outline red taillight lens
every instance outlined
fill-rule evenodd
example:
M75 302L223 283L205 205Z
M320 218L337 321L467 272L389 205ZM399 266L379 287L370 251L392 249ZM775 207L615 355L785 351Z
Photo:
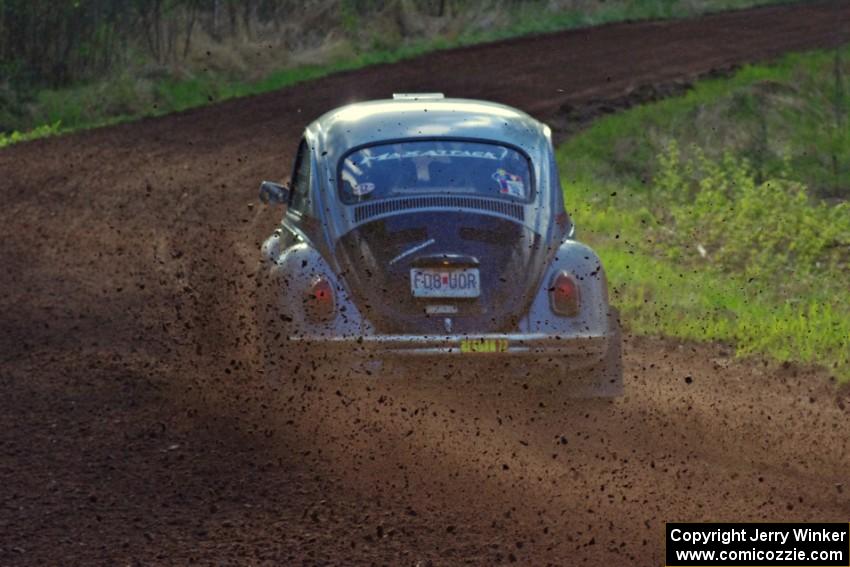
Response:
M579 289L577 284L574 278L566 272L561 272L556 275L550 288L550 299L553 312L562 316L576 316L579 311L580 302Z
M335 309L335 302L333 288L330 282L325 277L318 277L313 281L306 294L305 299L305 311L308 317L315 320L326 320L333 316Z

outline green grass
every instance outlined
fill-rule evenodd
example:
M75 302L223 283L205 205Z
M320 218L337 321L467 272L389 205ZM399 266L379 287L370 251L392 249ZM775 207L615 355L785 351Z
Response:
M613 119L595 122L587 133L570 141L568 152L609 179L632 182L652 177L657 167L657 158L674 139L685 152L696 146L709 157L717 159L725 152L730 151L749 160L761 178L777 175L790 168L795 177L810 187L817 195L825 197L846 197L850 186L850 47L838 51L840 87L835 82L835 51L788 55L773 65L747 65L731 78L700 81L687 95L634 109ZM836 119L835 110L840 109L840 118ZM837 168L833 162L833 156L838 158Z
M480 30L423 39L385 38L377 37L352 43L352 49L331 54L321 64L279 69L256 81L246 81L244 77L210 72L195 73L188 77L146 77L142 71L125 70L106 79L59 90L43 90L32 95L30 101L20 102L20 96L13 97L17 102L0 109L0 123L13 127L12 133L0 134L0 146L26 140L179 111L227 99L272 91L334 73L382 63L392 63L434 51L508 38L619 21L686 17L708 12L749 7L754 5L786 3L790 0L650 0L590 2L580 8L554 12L544 9L545 4L524 6L501 16L506 23ZM341 23L349 31L363 28L357 14L348 14Z
M61 130L61 122L58 121L52 124L46 124L29 131L23 133L19 132L13 132L7 135L0 132L0 148L13 144L26 141L45 137L58 134Z
M850 380L850 202L850 185L841 177L821 175L816 166L825 152L831 165L833 154L840 165L850 163L850 146L828 122L836 109L834 53L816 52L785 57L774 65L747 67L731 78L701 81L687 95L634 109L602 120L560 146L558 156L566 195L582 237L598 250L606 267L616 303L633 333L732 343L740 355L761 354L779 360L822 364L842 380ZM762 123L762 111L771 125L770 148L753 152ZM839 63L850 64L850 48L839 52ZM823 117L819 130L805 126L816 116ZM743 112L732 102L746 99L753 103ZM850 99L840 100L839 106L850 114ZM809 152L800 160L797 151Z
M848 357L848 338L850 334L850 315L846 308L847 294L843 308L832 294L815 292L793 299L777 298L770 281L751 281L738 275L686 267L668 262L643 252L634 252L606 243L598 243L597 250L601 255L613 288L613 300L620 308L631 331L641 334L657 336L662 335L700 341L717 341L734 344L739 355L765 354L777 360L822 364L832 369L844 380L850 378L850 361Z
M322 65L303 66L277 71L257 82L245 83L213 75L199 75L187 80L165 79L155 81L130 77L125 74L107 81L60 90L50 90L38 92L34 105L39 121L50 126L40 126L24 132L0 133L0 147L16 142L130 121L144 117L164 115L233 98L265 93L339 72L382 63L390 63L421 54L439 47L439 43L433 45L413 45L397 50L372 52Z

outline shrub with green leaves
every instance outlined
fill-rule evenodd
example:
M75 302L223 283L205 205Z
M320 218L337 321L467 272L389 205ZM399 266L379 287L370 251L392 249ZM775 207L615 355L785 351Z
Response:
M778 282L789 281L799 285L810 280L837 279L841 273L850 274L850 206L847 202L831 205L813 199L803 184L788 178L788 172L759 182L749 160L727 153L718 161L707 158L698 147L692 149L690 160L683 161L677 144L673 141L658 159L659 168L656 185L656 199L660 191L668 207L656 209L660 226L659 239L669 245L671 258L697 264L706 264L750 277L776 277Z
M822 364L843 380L850 380L850 148L846 118L850 115L841 69L850 63L850 47L838 51L790 55L771 65L748 66L730 78L699 81L689 93L601 119L566 142L557 150L565 196L582 238L600 253L612 288L612 301L619 307L630 332L733 344L740 355L763 354L778 360Z
M298 3L285 0L222 3L195 0L160 2L95 0L64 2L41 0L0 2L0 32L14 35L5 45L32 48L3 53L0 40L0 134L6 134L5 143L38 137L39 126L61 120L67 132L186 109L229 98L267 92L336 72L374 64L390 63L437 50L526 35L619 21L689 17L706 13L766 4L781 4L792 0L594 0L426 1L331 0ZM229 18L220 18L220 5L227 5ZM12 137L7 133L16 130L26 134Z

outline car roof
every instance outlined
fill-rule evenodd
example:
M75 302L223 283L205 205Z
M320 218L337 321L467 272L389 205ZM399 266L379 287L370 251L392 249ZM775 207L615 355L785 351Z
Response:
M351 104L330 111L312 123L307 132L314 132L329 157L339 157L351 148L393 140L416 138L463 138L498 141L517 146L529 153L539 149L542 142L548 143L549 128L524 112L502 104L478 100L447 98L432 94L419 95L396 95L395 99L376 100Z

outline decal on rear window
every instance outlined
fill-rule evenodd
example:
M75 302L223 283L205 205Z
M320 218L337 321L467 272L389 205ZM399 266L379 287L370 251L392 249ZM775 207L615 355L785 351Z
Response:
M360 196L367 195L373 191L374 191L375 187L374 183L364 182L365 183L360 183L352 187L352 194L356 196Z
M513 197L525 198L525 190L523 182L520 176L509 173L505 170L500 168L493 173L492 177L498 184L500 193L509 195Z
M359 149L348 154L340 164L339 189L342 200L350 204L371 200L425 194L467 195L525 201L532 197L532 179L529 159L518 150L497 144L454 140L425 140L383 144Z
M366 165L372 161L401 160L401 159L451 157L486 159L498 161L504 158L508 151L508 148L500 148L500 155L492 151L476 151L457 149L453 149L437 148L439 149L419 150L408 150L401 152L389 152L373 155L366 154L362 158L360 165Z

